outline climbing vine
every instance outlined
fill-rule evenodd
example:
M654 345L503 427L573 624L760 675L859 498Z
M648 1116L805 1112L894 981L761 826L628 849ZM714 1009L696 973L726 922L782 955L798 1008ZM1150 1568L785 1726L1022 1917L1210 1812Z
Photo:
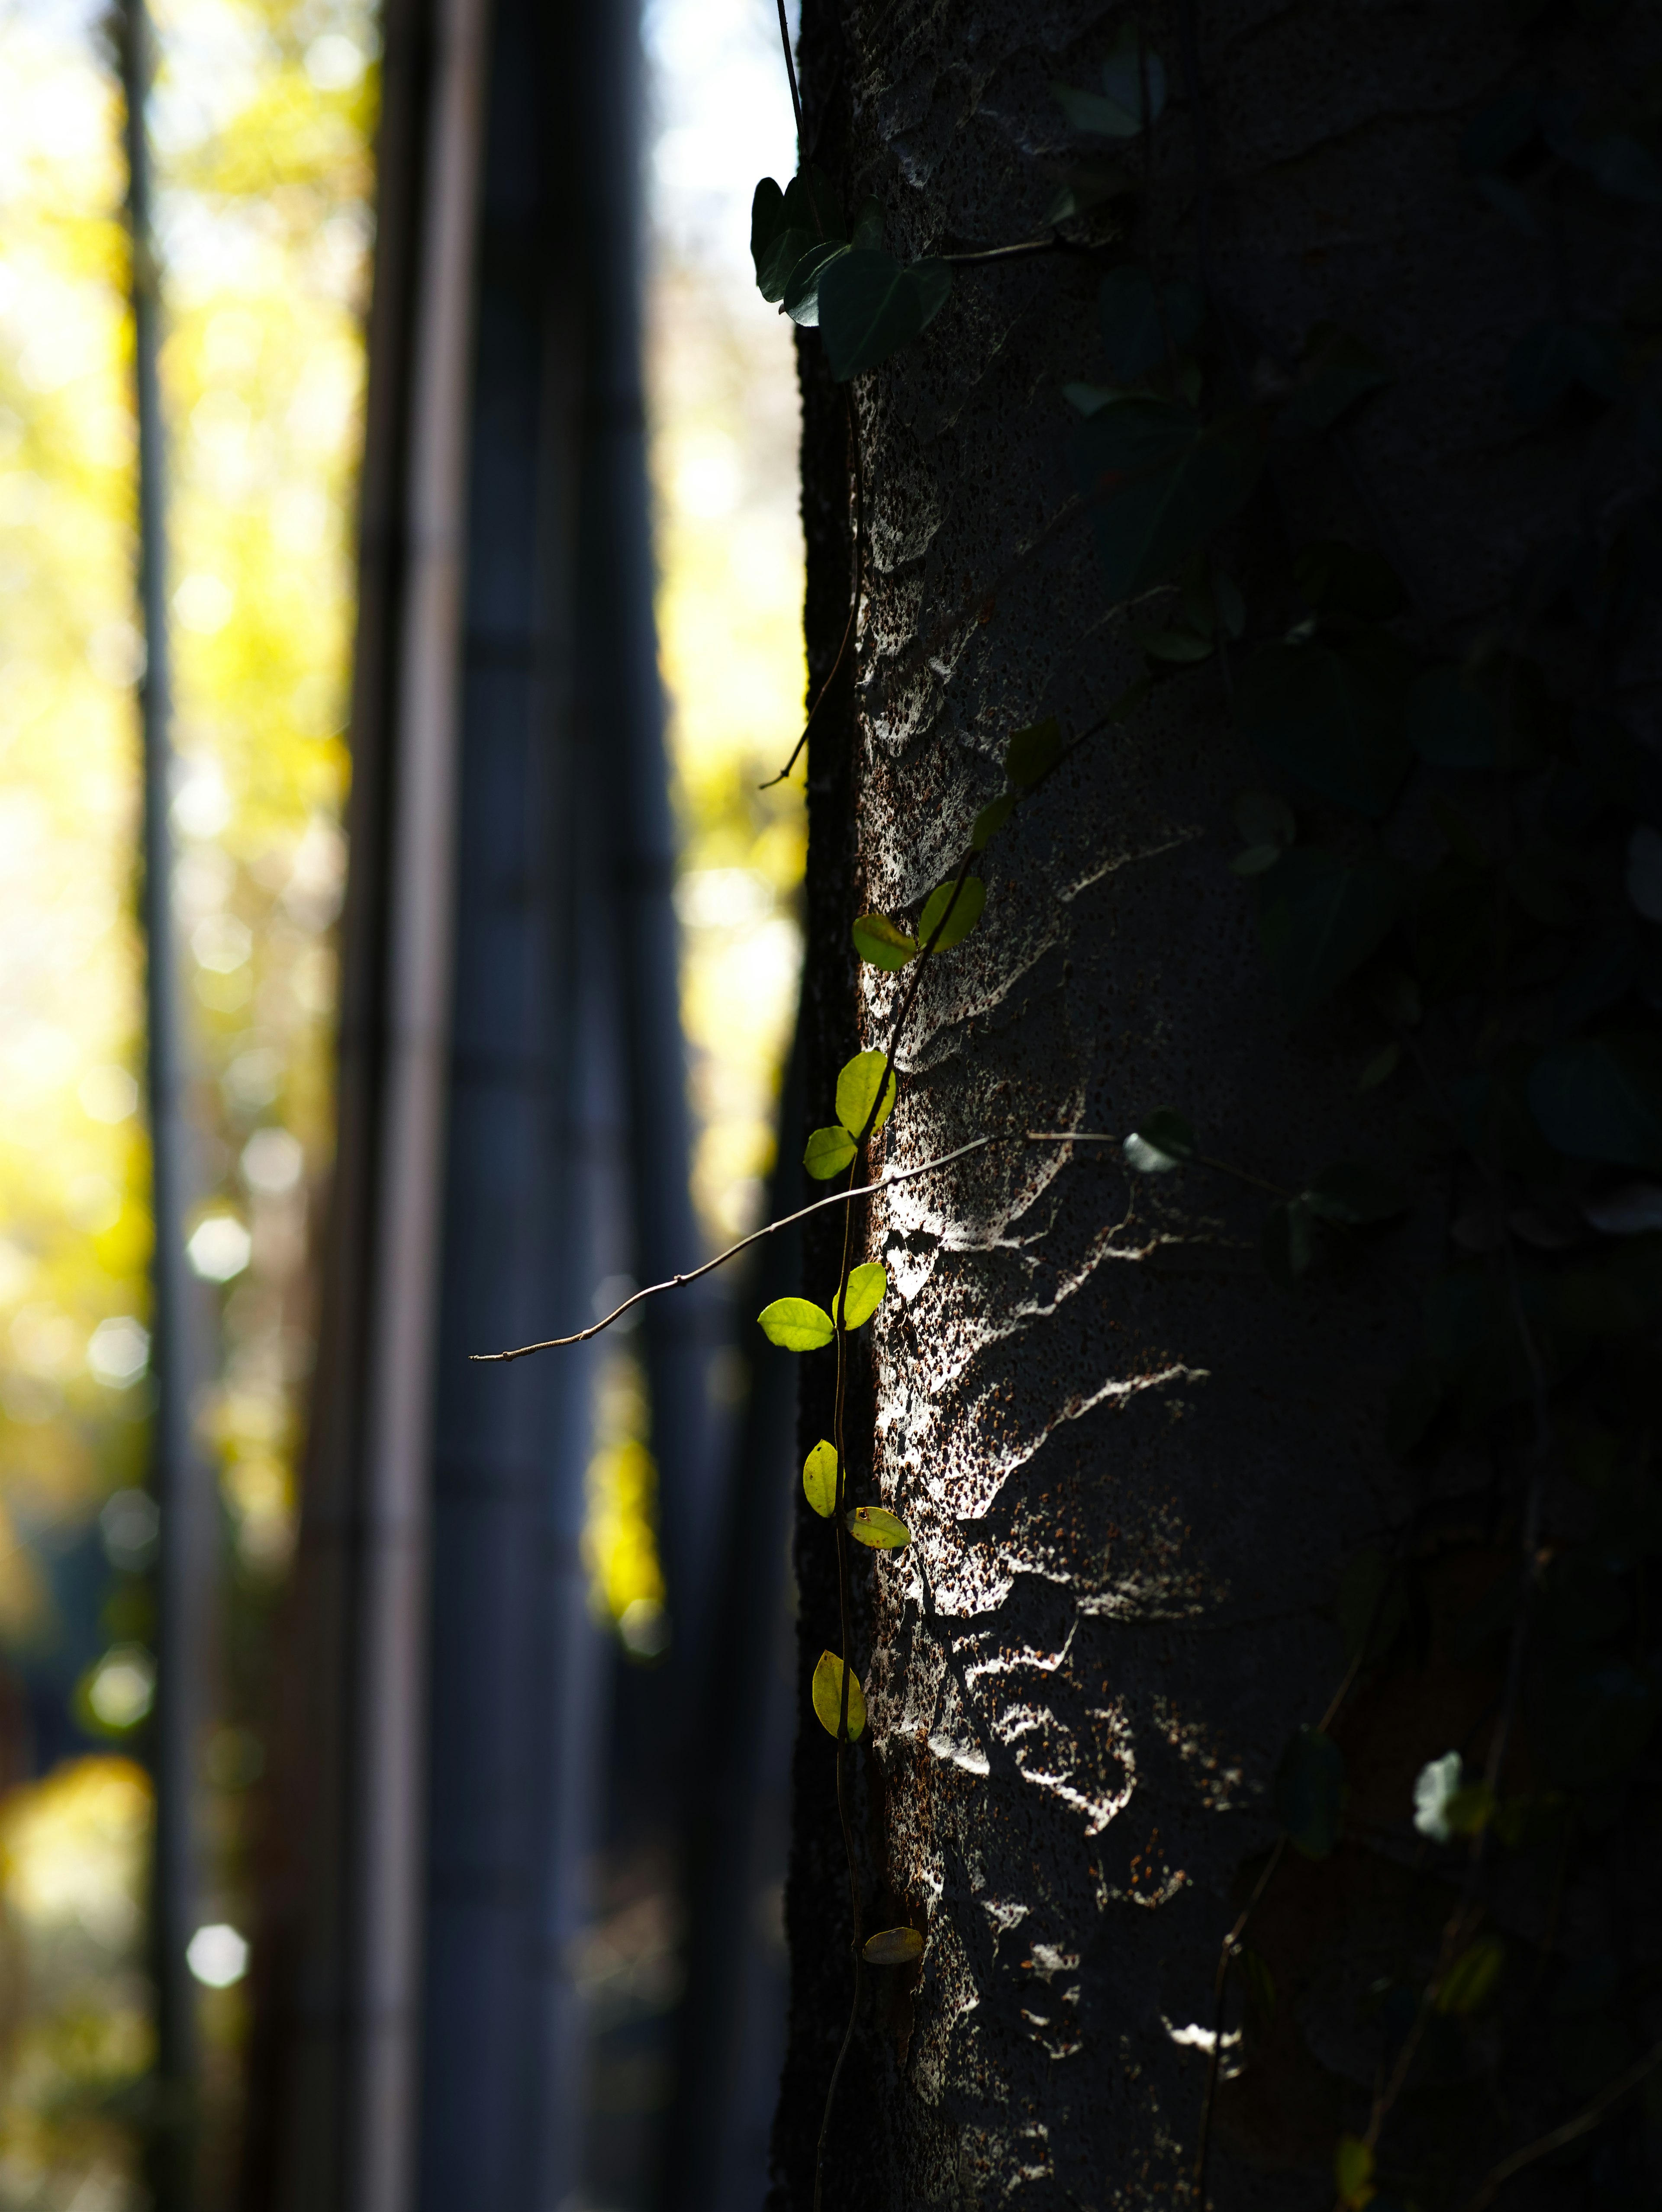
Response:
M802 1487L836 1546L840 1644L813 1670L812 1707L833 1743L854 1936L850 2014L825 2100L813 2201L868 1971L915 1962L925 1939L910 1926L868 1933L849 1812L849 1761L868 1723L852 1632L855 1561L906 1547L910 1532L867 1490L846 1431L850 1337L880 1309L886 1271L855 1260L854 1202L995 1143L1113 1146L1132 1177L1219 1178L1251 1195L1264 1273L1282 1296L1338 1295L1362 1267L1387 1266L1416 1309L1419 1346L1379 1408L1382 1441L1417 1501L1398 1534L1351 1558L1333 1595L1346 1665L1288 1723L1270 1795L1280 1837L1246 1882L1219 1953L1189 2187L1203 2207L1226 2045L1267 2035L1284 1999L1253 1923L1276 1885L1353 1839L1345 1722L1362 1692L1417 1678L1450 1547L1466 1542L1477 1592L1453 1631L1497 1687L1468 1739L1423 1764L1400 1814L1430 1938L1402 1930L1397 1966L1369 1995L1378 2069L1332 2148L1336 2206L1390 2212L1422 2197L1479 2212L1521 2173L1655 2095L1662 2048L1644 2048L1645 1978L1616 1956L1572 1959L1559 1948L1562 1899L1577 1858L1629 1814L1662 1700L1652 1588L1662 1541L1654 1370L1662 1288L1662 776L1625 711L1621 656L1662 594L1662 289L1637 283L1620 323L1562 310L1518 337L1494 402L1543 445L1596 422L1588 495L1481 621L1447 622L1426 599L1347 442L1357 415L1394 381L1391 364L1352 331L1319 323L1294 361L1275 361L1213 268L1205 101L1190 13L1178 9L1179 66L1196 162L1194 265L1157 269L1129 252L1144 150L1170 100L1168 64L1133 19L1117 27L1094 87L1052 87L1072 131L1125 158L1071 165L1038 239L904 263L886 249L884 209L868 198L849 213L820 168L757 186L750 239L760 294L819 338L847 401L852 562L847 625L815 713L856 643L868 528L855 384L930 329L963 272L1018 255L1093 256L1099 266L1100 360L1056 364L1069 407L1079 508L1142 671L1105 717L1070 740L1052 718L1008 736L1003 792L976 817L964 854L916 913L850 916L859 958L904 981L881 1046L850 1058L803 1163L843 1209L841 1265L825 1299L779 1298L758 1319L772 1343L835 1358L834 1432L807 1454ZM1067 756L1203 666L1263 776L1237 798L1234 870L1288 1023L1341 1017L1356 1035L1355 1091L1397 1109L1397 1158L1316 1158L1285 1188L1154 1100L1130 1132L989 1130L944 1158L873 1178L870 1158L897 1103L898 1057L926 969L989 921L981 855ZM1562 270L1568 210L1622 234L1662 204L1662 100L1595 113L1552 77L1550 5L1523 0L1541 35L1535 76L1474 117L1460 144L1465 186ZM1427 2175L1391 2125L1406 2094L1476 2073L1501 2101L1502 2070L1531 2037L1555 2046L1561 2120L1482 2173ZM1318 453L1344 471L1372 526L1356 543L1300 537L1283 485ZM1440 1534L1427 1508L1432 1470L1454 1458L1490 1469L1482 1540ZM1544 1891L1543 1935L1528 1942L1499 1897L1521 1882ZM1439 1211L1443 1249L1409 1231Z

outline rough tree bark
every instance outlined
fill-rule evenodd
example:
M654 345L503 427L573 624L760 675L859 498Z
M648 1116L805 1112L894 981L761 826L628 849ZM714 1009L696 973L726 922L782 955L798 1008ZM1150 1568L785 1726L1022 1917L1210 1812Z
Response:
M874 1976L831 2124L826 2207L1101 2207L1187 2201L1219 1942L1275 1837L1269 1777L1292 1729L1318 1719L1345 1667L1332 1601L1342 1562L1416 1510L1412 1482L1379 1442L1379 1405L1418 1326L1390 1261L1364 1266L1337 1291L1285 1297L1268 1286L1256 1250L1264 1201L1225 1177L1129 1178L1115 1152L1001 1146L876 1203L855 1256L887 1261L892 1292L856 1353L849 1428L853 1483L910 1522L911 1550L862 1562L854 1655L873 1716L855 1760L867 1928L909 1920L928 1936L921 1967ZM1509 349L1555 301L1547 262L1461 175L1460 131L1484 104L1552 65L1602 97L1655 54L1654 17L1520 27L1502 0L1424 7L1409 0L1157 0L1141 20L1172 74L1172 101L1149 145L1113 149L1141 179L1127 252L1215 286L1247 380L1294 360L1311 325L1331 317L1391 360L1397 380L1338 441L1280 466L1228 541L1244 584L1283 532L1381 546L1405 578L1421 628L1462 623L1499 603L1525 549L1576 509L1586 441L1523 447L1497 398ZM1065 380L1100 376L1096 259L1064 252L968 270L923 340L855 382L871 550L855 657L816 720L809 751L808 1121L823 1123L843 1059L883 1040L899 979L855 968L849 923L869 906L906 915L957 861L1014 729L1053 713L1070 735L1093 725L1136 673L1148 611L1110 611L1069 465ZM1337 1013L1291 1024L1261 963L1248 889L1228 872L1233 799L1265 774L1233 728L1216 662L1171 681L1066 763L989 854L979 931L928 975L906 1044L887 1164L927 1159L991 1127L1129 1130L1154 1105L1180 1108L1218 1153L1282 1186L1322 1158L1394 1152L1395 1109L1355 1092L1362 1036ZM1095 0L806 0L801 54L807 143L849 202L876 193L904 259L1036 236L1070 139L1049 81L1089 85L1123 11ZM1220 2206L1326 2206L1345 2096L1367 2091L1375 2046L1356 2030L1357 1929L1395 1898L1391 1858L1349 1843L1330 1861L1290 1869L1263 1938L1283 1987L1276 2033L1221 2097L1212 2195ZM849 1922L831 1748L808 1705L808 1674L838 1632L831 1539L799 1501L802 1710L787 1917L794 1984L772 2201L807 2212L825 2090L849 2011ZM801 337L810 672L823 683L843 633L849 575L849 434L815 334ZM1399 1820L1415 1766L1477 1721L1495 1685L1475 1668L1404 1717L1378 1697L1350 1716L1356 1822ZM1598 245L1558 282L1595 313L1632 278L1631 253ZM804 1361L802 1445L831 1433L829 1352ZM828 1297L841 1232L821 1215L806 1234L804 1292ZM1391 1249L1423 1265L1444 1229L1423 1207ZM1517 2201L1569 2202L1574 2178L1527 2183Z

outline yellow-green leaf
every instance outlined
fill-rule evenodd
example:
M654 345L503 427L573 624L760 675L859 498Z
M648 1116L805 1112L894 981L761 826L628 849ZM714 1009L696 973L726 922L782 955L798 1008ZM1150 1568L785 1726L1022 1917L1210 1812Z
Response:
M836 1175L854 1158L856 1149L854 1137L840 1125L823 1127L812 1133L805 1150L803 1164L809 1176L824 1181Z
M787 1351L805 1352L819 1348L832 1341L836 1331L830 1317L816 1303L791 1296L771 1302L758 1316L758 1322L770 1341Z
M805 1495L813 1510L822 1517L830 1518L836 1510L837 1480L837 1456L833 1444L823 1439L813 1447L805 1460L802 1478Z
M842 1660L828 1650L825 1650L816 1666L812 1684L813 1704L817 1718L834 1738L840 1735L844 1668ZM849 1669L847 1729L849 1741L856 1740L864 1729L867 1717L864 1697L858 1678Z
M856 1541L873 1548L898 1549L905 1547L911 1540L911 1534L907 1525L895 1515L880 1507L857 1507L845 1515L845 1525Z
M839 1122L856 1139L862 1133L886 1064L886 1056L881 1050L874 1049L855 1055L841 1069L837 1082L836 1107ZM881 1103L873 1124L874 1130L882 1127L892 1109L898 1091L894 1076L891 1070Z
M933 936L934 951L947 950L969 934L980 917L985 901L985 885L980 878L966 877L959 886L955 878L938 886L926 902L919 925L920 943L928 944ZM940 934L934 936L939 924Z
M917 954L918 942L883 914L873 912L857 918L851 927L855 947L863 962L892 972L902 969Z
M1342 2135L1335 2151L1334 2167L1336 2189L1341 2203L1348 2208L1365 2206L1376 2193L1373 2185L1375 2160L1373 2149L1355 2136Z
M868 1963L876 1966L897 1966L912 1963L921 1957L923 1950L923 1938L918 1931L909 1926L878 1931L867 1940L863 1947L863 1954Z
M1500 1937L1491 1935L1480 1938L1456 1959L1445 1978L1436 1997L1436 2010L1442 2014L1466 2015L1477 2012L1492 1993L1505 1965L1505 1948Z
M874 1313L885 1294L887 1285L886 1271L881 1262L870 1262L853 1268L849 1276L845 1308L839 1302L837 1316L847 1330L856 1330Z

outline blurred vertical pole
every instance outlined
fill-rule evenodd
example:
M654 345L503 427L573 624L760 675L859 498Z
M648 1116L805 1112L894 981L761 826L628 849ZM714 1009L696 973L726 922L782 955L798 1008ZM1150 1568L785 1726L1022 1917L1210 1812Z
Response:
M159 2094L152 2140L150 2181L156 2212L178 2212L190 2199L195 2063L194 1998L186 1951L193 1929L196 1894L192 1778L201 1594L199 1474L191 1437L190 1288L182 1237L188 1153L170 832L170 694L166 595L166 460L158 372L160 325L158 272L153 235L146 104L153 73L152 32L143 0L124 0L118 23L125 114L138 471L138 588L146 661L140 687L143 742L143 921L146 953L146 1015L154 1233L152 1341L157 1398L153 1433L153 1484L161 1514L156 1601L157 1687L151 1735L155 1798L150 1946L155 1972Z

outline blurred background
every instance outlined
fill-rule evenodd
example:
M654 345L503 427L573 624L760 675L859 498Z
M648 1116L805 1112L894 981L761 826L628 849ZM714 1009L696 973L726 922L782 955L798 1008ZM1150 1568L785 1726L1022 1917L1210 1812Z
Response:
M158 638L140 607L134 286L121 51L134 16L87 0L0 0L0 2211L142 2207L759 2207L783 2017L783 1797L793 1722L786 1537L794 1480L789 1387L751 1342L755 1268L575 1352L470 1369L465 1355L584 1326L645 1276L694 1263L764 1218L795 1018L801 783L762 790L798 733L804 680L791 327L756 296L746 251L751 190L796 160L772 0L155 0L149 129L161 428L141 458L166 523ZM148 720L163 758L167 927L148 948L180 988L146 994L142 696L166 659ZM149 1079L160 1004L178 1060L178 1218L155 1215ZM166 1343L154 1342L155 1265L174 1251L188 1290ZM168 1891L151 1850L159 1804L183 1838ZM185 1443L160 1466L170 1406Z

